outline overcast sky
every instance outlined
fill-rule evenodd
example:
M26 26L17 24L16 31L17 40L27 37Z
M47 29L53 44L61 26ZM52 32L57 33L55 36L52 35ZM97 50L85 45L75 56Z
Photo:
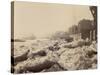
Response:
M41 3L21 2L15 2L14 9L14 37L17 38L25 37L29 36L33 34L37 37L43 37L47 35L51 34L57 31L67 31L69 27L73 25L78 23L80 19L81 20L84 19L88 19L92 20L93 18L90 11L88 6L78 6L74 5L60 4Z

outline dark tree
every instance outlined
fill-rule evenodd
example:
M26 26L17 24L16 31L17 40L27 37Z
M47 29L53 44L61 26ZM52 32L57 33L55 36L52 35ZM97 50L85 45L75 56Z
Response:
M89 8L91 12L92 16L93 14L94 21L93 22L95 34L94 36L96 41L97 39L97 6L90 6Z
M77 34L78 32L78 26L77 25L73 25L73 26L69 28L69 33L72 34Z
M93 16L95 22L96 20L97 22L97 7L95 6L90 6L90 10Z
M83 19L84 20L80 20L78 24L78 29L80 33L87 31L89 31L93 29L92 22L93 21L89 20Z
M78 27L79 33L81 33L82 40L83 39L90 38L90 31L94 29L93 28L92 22L94 21L84 19L80 21L79 20Z

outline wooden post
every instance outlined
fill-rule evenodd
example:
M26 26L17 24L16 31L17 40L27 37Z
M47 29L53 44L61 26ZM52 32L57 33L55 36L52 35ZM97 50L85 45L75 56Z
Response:
M96 40L96 37L95 30L93 30L93 40Z
M92 31L90 31L90 41L92 41Z
M79 34L80 38L78 39L82 39L82 36L80 32Z

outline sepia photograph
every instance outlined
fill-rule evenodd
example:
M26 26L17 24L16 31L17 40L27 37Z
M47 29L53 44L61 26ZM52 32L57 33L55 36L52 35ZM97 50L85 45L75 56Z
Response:
M98 53L97 48L98 39L97 34L97 6L83 5L62 4L56 3L31 2L19 1L12 1L11 4L11 73L17 74L30 73L35 73L50 72L67 71L82 70L97 69L98 65L97 60Z

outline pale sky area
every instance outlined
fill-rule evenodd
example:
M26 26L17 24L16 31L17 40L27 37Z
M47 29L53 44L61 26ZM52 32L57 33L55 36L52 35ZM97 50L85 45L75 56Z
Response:
M17 38L25 37L29 36L33 34L37 37L43 37L53 33L57 31L67 31L69 27L75 24L78 24L79 21L83 19L88 19L92 20L93 18L88 6L83 6L62 4L41 3L21 2L15 2L14 9L14 37Z

